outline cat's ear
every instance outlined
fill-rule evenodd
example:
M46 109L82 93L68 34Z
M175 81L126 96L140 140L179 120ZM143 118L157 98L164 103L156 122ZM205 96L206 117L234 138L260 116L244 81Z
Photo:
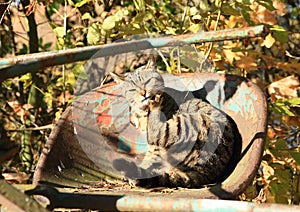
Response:
M146 66L146 69L152 69L150 68L155 69L156 69L156 61L154 56L150 56L149 60Z
M112 72L109 73L110 75L117 84L122 84L125 80L125 76L120 76Z

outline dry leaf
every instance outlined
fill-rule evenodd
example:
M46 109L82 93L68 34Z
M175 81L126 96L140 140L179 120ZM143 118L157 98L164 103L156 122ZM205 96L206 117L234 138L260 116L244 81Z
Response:
M280 16L284 16L286 13L286 4L283 2L277 1L273 1L273 5L276 9L275 13Z
M34 1L30 2L30 3L26 8L26 14L24 15L28 16L32 13L33 13L36 7L37 1Z
M276 134L275 130L273 128L269 127L268 126L267 132L269 139L272 140L275 138Z
M276 101L277 99L286 98L290 98L297 97L297 88L299 88L299 81L297 77L293 76L289 76L282 79L272 83L268 86L268 93L270 94L271 98L272 101Z
M24 122L25 118L29 115L29 112L28 111L34 107L30 104L25 104L23 105L21 104L17 101L11 100L13 101L7 101L8 105L13 109L17 116L21 117L22 122Z
M230 16L228 21L226 21L226 25L227 25L226 27L230 29L230 28L234 28L238 25L236 24L241 24L243 26L247 26L249 25L242 16Z
M275 40L272 36L271 34L268 34L262 43L261 46L264 46L268 48L272 47L272 46L275 42Z
M250 55L246 55L246 53L244 56L240 57L240 59L236 61L236 63L237 67L241 68L248 72L248 71L252 70L256 70L257 68L257 64L255 62L255 57Z
M282 120L282 122L288 126L292 126L291 125L300 127L300 118L296 116L283 116L281 120Z
M266 24L273 25L277 23L277 21L272 11L271 11L267 9L263 6L257 3L254 3L251 7L251 9L255 12L251 13L251 20L252 20L256 23L262 23Z
M67 102L72 98L72 94L67 90L65 92L65 96L63 92L57 97L58 102L62 103L66 103Z
M292 62L277 62L276 66L273 66L279 69L285 70L293 73L300 74L300 68L299 63L295 60L290 61Z
M10 183L16 183L23 184L27 183L28 179L29 181L30 176L27 174L23 172L19 172L15 173L3 173L2 175L6 181L8 181Z

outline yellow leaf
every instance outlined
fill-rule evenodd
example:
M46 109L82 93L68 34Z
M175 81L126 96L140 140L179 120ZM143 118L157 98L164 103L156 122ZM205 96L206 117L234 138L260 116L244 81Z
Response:
M116 23L114 22L116 22L116 18L113 16L109 16L103 21L102 28L102 29L106 31L109 30L113 29L114 28Z
M64 27L56 27L54 30L54 32L58 38L63 38L65 33L65 31Z
M268 34L265 39L261 45L264 46L268 48L272 47L272 46L275 42L275 40L272 36L271 34Z

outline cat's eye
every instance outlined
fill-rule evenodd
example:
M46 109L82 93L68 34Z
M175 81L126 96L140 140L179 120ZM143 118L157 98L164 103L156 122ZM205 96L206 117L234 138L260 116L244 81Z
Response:
M155 100L155 95L149 97L151 101L152 100Z

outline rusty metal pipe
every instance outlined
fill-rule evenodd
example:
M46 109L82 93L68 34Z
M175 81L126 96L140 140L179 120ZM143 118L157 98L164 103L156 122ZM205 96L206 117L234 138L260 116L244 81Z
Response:
M162 196L158 196L152 193L152 196L146 193L139 195L102 194L92 193L83 193L59 192L56 188L47 186L37 186L36 188L24 192L30 195L41 195L49 199L50 203L47 207L47 209L53 210L57 208L90 209L104 211L137 211L141 212L154 211L225 211L235 212L258 211L264 212L271 211L300 211L300 206L295 206L279 204L257 204L248 202L228 200L201 199L195 198L183 198L171 197L167 194Z
M269 29L263 25L257 26L233 29L229 29L217 31L201 32L194 34L189 34L174 36L169 36L157 38L149 38L138 40L121 42L98 46L81 47L81 48L63 50L31 54L7 58L0 59L0 82L8 78L14 77L28 73L37 71L51 66L58 65L80 61L89 59L90 58L97 53L97 57L111 56L114 55L129 52L149 49L172 46L178 46L186 44L209 42L247 38L267 35Z
M176 211L219 211L242 212L253 211L262 212L277 211L281 212L292 211L300 211L300 206L295 206L279 204L257 204L248 202L228 200L199 199L189 198L168 198L166 193L166 197L153 197L149 196L145 197L141 196L125 196L118 200L116 204L117 210L122 211L138 211L142 212L159 211Z

